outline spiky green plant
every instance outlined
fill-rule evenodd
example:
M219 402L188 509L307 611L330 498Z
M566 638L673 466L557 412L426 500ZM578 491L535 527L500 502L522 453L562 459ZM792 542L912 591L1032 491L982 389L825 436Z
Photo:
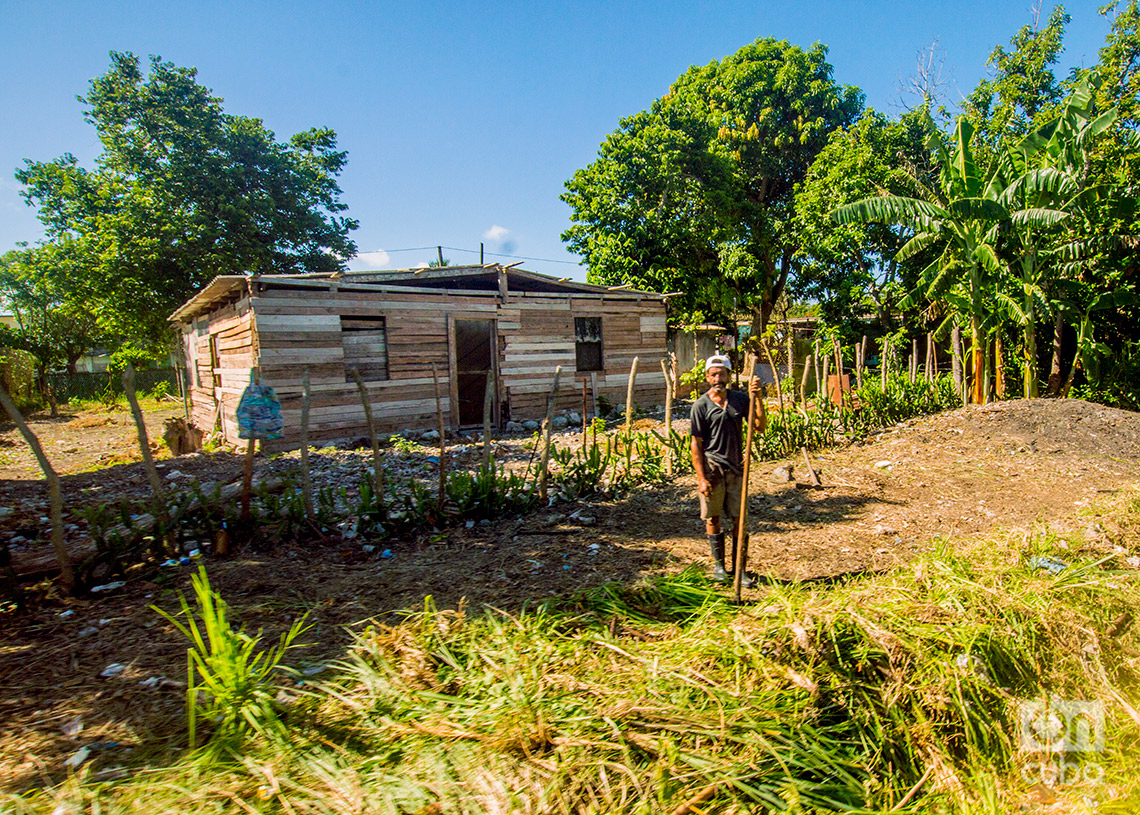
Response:
M264 733L279 726L275 697L278 689L275 674L289 671L282 661L296 639L308 628L303 617L294 622L275 647L260 650L261 634L251 636L230 626L227 604L210 585L205 566L200 564L198 573L191 578L195 607L180 593L181 614L174 615L156 606L151 606L191 642L187 652L187 712L190 747L197 747L198 721L205 720L213 731L208 745L216 751L237 751L248 732Z

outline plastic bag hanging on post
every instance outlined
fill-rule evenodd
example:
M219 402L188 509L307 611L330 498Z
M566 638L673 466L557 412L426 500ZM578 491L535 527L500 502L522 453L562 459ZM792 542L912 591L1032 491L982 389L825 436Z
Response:
M256 373L251 371L250 383L243 392L236 410L236 417L238 424L238 435L240 439L276 439L282 435L284 424L281 406L273 388L259 383Z

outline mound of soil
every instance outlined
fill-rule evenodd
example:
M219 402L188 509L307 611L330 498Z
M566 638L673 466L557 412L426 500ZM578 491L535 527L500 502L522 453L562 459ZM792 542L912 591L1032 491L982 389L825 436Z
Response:
M1072 533L1124 556L1140 548L1123 530L1087 527L1076 511L1100 494L1126 489L1140 477L1140 415L1073 400L1032 400L965 408L891 427L862 442L812 455L824 487L810 489L803 460L754 463L750 489L751 568L779 580L807 580L888 568L941 541L1001 529L1030 531L1046 526L1061 536ZM429 595L439 607L491 605L512 611L535 599L708 563L691 475L619 500L558 504L521 517L474 524L419 540L385 542L389 558L357 538L308 547L284 545L265 551L239 547L232 558L207 560L211 580L249 631L262 629L270 642L303 612L312 624L294 663L312 672L343 654L353 632L372 619L393 620L403 610L421 608ZM150 607L177 608L175 590L188 592L190 567L156 570L112 593L43 604L22 618L6 617L0 639L0 786L11 791L62 778L65 759L87 746L97 774L170 758L172 746L185 739L183 716L186 643ZM0 523L0 535L26 538L12 552L24 558L42 554L43 484L29 474L0 483L0 505L10 509ZM124 495L144 500L148 493L141 464L64 477L67 506ZM240 475L240 456L184 456L164 462L176 480L225 481ZM354 484L370 463L371 451L326 451L313 458L323 484ZM397 472L431 474L430 449L421 449L388 461ZM496 458L523 467L531 454L521 439L496 443ZM295 468L295 456L257 462L260 477ZM463 445L457 457L477 461L478 446ZM71 542L80 546L83 524L75 522ZM775 465L791 466L791 481Z

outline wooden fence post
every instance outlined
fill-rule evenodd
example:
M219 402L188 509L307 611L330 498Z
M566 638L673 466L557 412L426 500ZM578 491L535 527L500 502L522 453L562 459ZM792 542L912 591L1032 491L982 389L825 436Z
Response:
M963 398L966 392L963 373L963 361L961 345L961 329L957 324L952 327L951 339L952 373L955 389L958 395Z
M163 486L152 456L144 418L137 397L134 385L135 368L129 363L122 372L124 391L131 410L133 419L136 426L137 437L145 469L153 493L152 502L154 518L161 523L164 532L167 548L173 550L173 535L169 525Z
M438 375L435 363L431 363L431 368L433 380L436 406L439 440L439 494L438 498L439 510L441 514L446 500L446 430L443 417L441 396Z
M543 450L540 462L540 470L538 475L539 497L542 504L547 502L547 489L548 467L550 448L550 438L552 427L552 421L559 381L563 366L557 366L555 372L550 394L548 398L547 412L543 427Z
M816 365L816 394L817 398L826 385L826 373L824 363L823 365L824 358L821 354L821 342L817 339L814 345L814 357Z
M781 416L784 414L784 404L779 376L771 353L767 343L764 339L760 341L774 376ZM751 375L745 384L745 388L749 388ZM755 361L753 358L753 371L755 366Z
M487 371L483 415L483 469L487 471L491 468L492 422L493 395L496 385L493 371Z
M374 471L373 476L373 489L377 500L382 502L384 489L379 442L375 430L368 392L358 369L353 368L351 372L352 377L358 389L366 421L368 433L373 454Z
M793 407L796 403L796 392L794 374L795 357L794 340L794 331L789 323L788 327L787 352L788 379L790 383L790 388L789 401Z
M800 402L806 407L807 403L806 396L806 387L813 364L814 356L810 354L805 359L803 374L800 385Z
M300 432L301 441L300 456L302 491L303 502L306 518L312 520L315 514L313 506L311 477L309 461L309 439L308 435L311 398L311 390L309 372L307 368L302 371L302 406Z
M64 529L62 515L63 504L59 479L57 474L47 458L38 439L28 426L12 400L5 386L0 383L0 402L9 416L33 451L48 484L50 505L50 517L52 525L51 538L53 548L60 566L62 584L65 592L70 593L76 584L75 573L64 540Z
M628 381L627 390L625 430L627 439L632 430L633 416L633 397L638 365L638 357L634 356L632 363Z
M881 386L884 393L887 389L888 375L889 353L889 337L883 337L883 347L881 355Z

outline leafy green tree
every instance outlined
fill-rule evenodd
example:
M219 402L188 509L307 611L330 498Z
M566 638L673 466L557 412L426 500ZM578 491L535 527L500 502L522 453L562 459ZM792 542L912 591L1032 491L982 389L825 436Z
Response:
M12 311L17 325L13 328L0 327L0 346L26 351L34 360L34 376L41 395L50 402L54 415L55 403L47 383L47 373L62 366L74 374L78 358L105 340L96 315L89 307L84 275L79 271L84 262L79 247L67 240L55 244L13 250L0 257L0 296Z
M647 110L625 118L600 146L598 159L575 174L566 184L573 226L562 235L573 251L583 255L592 283L631 283L650 290L683 292L672 304L683 323L713 319L729 325L738 310L751 315L754 333L760 334L792 271L798 241L793 220L793 191L834 129L852 124L862 108L862 95L856 88L835 84L824 46L817 44L806 51L780 40L761 38L722 60L689 69Z
M897 224L851 222L839 225L829 216L837 207L878 194L914 195L921 183L930 182L931 169L925 149L926 119L918 112L909 112L896 122L874 111L867 111L853 127L835 131L812 165L805 180L798 186L795 201L795 228L801 239L795 256L799 264L795 286L796 294L819 302L821 316L829 325L841 325L873 307L885 334L895 331L895 317L907 284L912 284L919 267L908 270L894 258L910 236Z
M335 132L316 127L280 143L260 120L224 113L221 100L196 81L196 71L151 57L148 75L133 54L112 52L109 72L93 80L83 101L86 120L94 126L103 149L92 169L82 168L71 154L49 162L27 161L17 174L29 203L36 206L50 241L71 241L85 246L83 269L93 293L92 307L105 331L152 340L162 335L169 312L215 275L339 270L356 249L348 235L357 222L338 214L345 210L336 180L346 161L346 153L336 150Z
M1055 6L1043 28L1035 23L1020 29L1010 42L1010 50L998 45L991 54L986 64L994 70L993 78L982 80L966 100L965 111L975 129L974 149L980 163L988 165L1001 150L1002 146L1017 143L1030 131L1054 116L1057 107L1065 96L1065 89L1052 70L1062 52L1065 27L1071 19L1062 6Z
M1086 305L1099 296L1072 282L1081 276L1094 247L1101 242L1094 238L1102 202L1113 195L1113 185L1089 183L1089 154L1096 140L1118 120L1115 108L1098 113L1095 96L1098 77L1087 72L1080 77L1056 118L1027 136L999 160L994 183L1006 185L997 199L1013 213L1006 232L1005 248L1013 277L1020 283L1020 304L1008 301L1009 310L1023 330L1025 396L1038 396L1036 326L1039 316L1054 315L1058 331L1063 325L1062 318L1066 311L1082 321L1082 336L1092 337ZM1060 388L1055 380L1050 387L1055 396Z

